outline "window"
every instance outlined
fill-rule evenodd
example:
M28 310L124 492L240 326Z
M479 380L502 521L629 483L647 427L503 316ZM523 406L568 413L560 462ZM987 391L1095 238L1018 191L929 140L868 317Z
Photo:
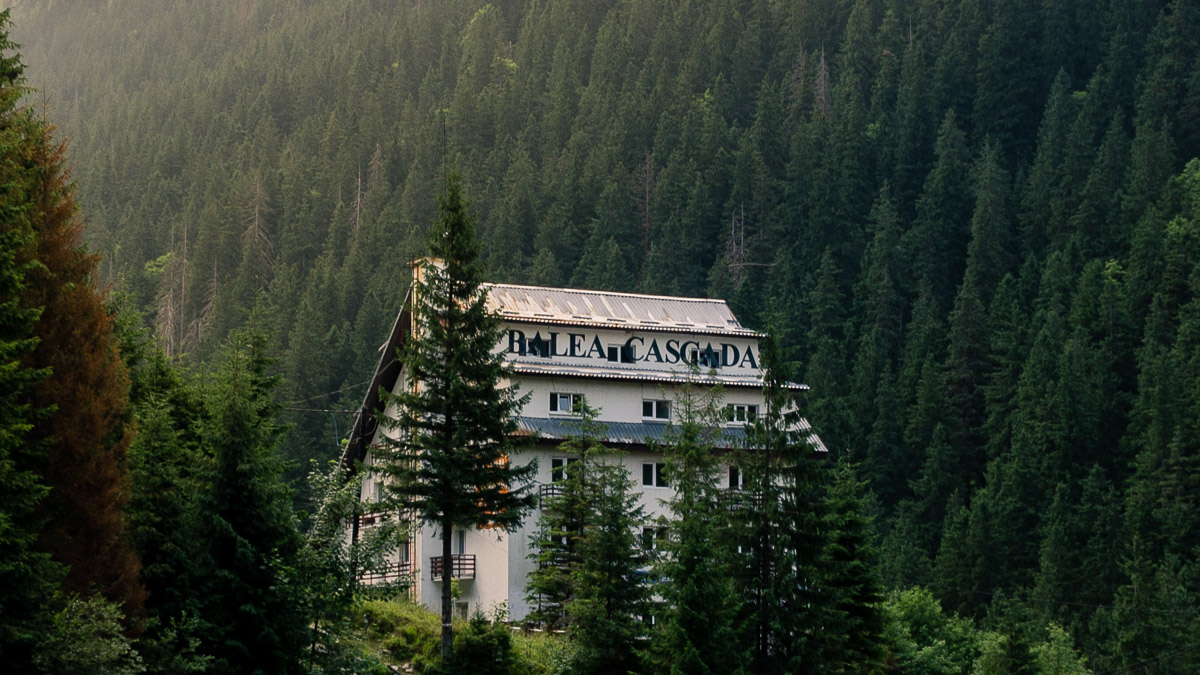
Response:
M553 482L560 482L566 477L565 467L575 460L574 458L555 457L551 459L551 476Z
M738 425L746 424L748 422L753 422L757 417L759 405L754 404L732 404L726 406L726 418L731 424Z
M607 361L611 362L628 363L635 363L633 351L633 347L629 345L609 345L606 350L607 354Z
M641 541L641 546L643 550L649 551L658 549L665 540L667 536L667 527L659 527L647 526L642 528Z
M721 367L721 353L714 350L710 346L702 350L698 348L690 348L688 352L688 363L696 365L702 368L716 369Z
M665 420L670 419L670 402L665 400L643 400L643 418Z
M661 463L643 463L642 468L642 485L652 487L669 487L669 482L666 475L665 464Z
M551 392L549 402L549 412L566 415L578 413L581 409L583 401L582 394L565 393Z
M728 468L728 488L732 490L739 489L743 486L743 478L738 467L734 465L730 465Z

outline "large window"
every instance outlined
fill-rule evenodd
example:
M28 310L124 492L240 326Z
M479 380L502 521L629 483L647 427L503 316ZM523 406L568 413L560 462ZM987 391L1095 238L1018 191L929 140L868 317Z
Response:
M549 402L549 411L554 414L559 414L563 415L576 414L581 411L583 400L583 394L551 392Z
M649 419L670 420L670 402L665 400L643 400L643 418Z
M666 475L665 464L661 463L643 463L642 468L642 485L650 487L669 487L669 481Z

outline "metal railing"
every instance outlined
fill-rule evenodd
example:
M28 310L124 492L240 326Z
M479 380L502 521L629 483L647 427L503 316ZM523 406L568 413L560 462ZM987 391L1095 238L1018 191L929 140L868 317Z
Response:
M360 577L360 582L366 585L373 585L411 581L413 570L411 560L387 564L379 568L365 571Z
M453 554L451 558L451 566L450 570L452 578L467 579L474 579L476 575L476 556L472 554ZM443 573L443 556L435 556L430 558L431 578L435 581L441 580Z

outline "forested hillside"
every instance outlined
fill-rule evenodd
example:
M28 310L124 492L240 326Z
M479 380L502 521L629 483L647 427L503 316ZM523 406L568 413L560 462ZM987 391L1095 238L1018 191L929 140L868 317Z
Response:
M542 0L302 0L172 3L144 0L88 2L9 2L30 79L69 141L78 195L105 281L132 293L170 354L204 368L226 336L254 313L273 331L284 379L279 398L294 429L284 447L293 460L332 456L361 396L408 280L406 263L421 253L445 174L457 167L475 208L493 280L727 298L744 323L778 332L811 389L806 411L829 448L858 460L873 492L884 582L891 587L925 586L951 611L1003 625L1059 623L1099 670L1137 663L1187 673L1200 656L1200 318L1200 8L1191 0Z

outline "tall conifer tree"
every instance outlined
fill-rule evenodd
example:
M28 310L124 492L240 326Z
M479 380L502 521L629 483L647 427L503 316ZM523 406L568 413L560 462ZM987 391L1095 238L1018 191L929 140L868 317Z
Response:
M487 311L473 215L468 211L458 174L449 176L445 193L438 198L440 214L430 231L430 251L437 261L425 264L423 278L415 282L414 332L400 353L406 381L416 386L393 397L399 414L384 423L400 432L382 472L391 479L386 488L389 501L403 513L411 513L418 521L439 527L442 544L442 654L446 659L454 646L451 620L452 534L456 528L493 527L508 531L518 527L534 498L524 487L535 467L510 465L517 414L523 402L514 389L499 386L507 371L503 355L491 352L500 337L498 320Z
M225 360L205 402L207 416L201 428L203 451L210 457L200 499L198 540L192 551L199 564L198 583L187 590L204 626L200 629L205 651L214 657L213 672L288 672L298 661L308 634L301 599L293 594L295 587L287 578L288 566L294 564L301 542L291 504L291 494L282 481L282 465L276 449L285 429L274 422L279 407L270 400L279 379L268 374L265 340L259 333L238 331L228 341Z
M127 408L129 382L125 366L119 356L112 317L93 279L100 257L87 251L82 240L83 220L78 216L73 197L74 186L65 167L65 146L53 140L53 128L44 122L29 120L24 158L30 173L29 218L35 235L31 252L37 261L28 274L23 304L44 309L33 329L39 341L27 361L30 366L52 372L31 390L34 407L53 410L33 428L31 439L46 444L48 458L43 477L52 492L41 505L47 522L38 546L69 567L64 589L85 595L96 591L122 606L125 615L140 613L146 592L139 583L140 564L130 541L124 513L129 487L125 454L134 435Z
M49 490L37 474L45 457L27 438L40 414L29 401L29 389L48 373L28 367L27 360L37 343L32 330L42 308L23 305L20 299L31 264L26 258L33 238L29 215L27 167L21 160L26 114L16 109L22 90L22 67L17 57L0 54L0 259L0 515L0 649L8 669L31 670L33 654L40 635L49 627L49 616L43 610L56 587L61 571L48 555L33 548L41 524L36 509ZM7 37L8 10L0 14L0 49L6 52L14 47Z
M677 394L673 402L673 420L666 449L667 469L675 493L670 503L673 520L663 556L655 570L664 579L659 591L665 606L654 641L652 659L658 671L675 675L718 673L743 673L747 664L746 646L738 641L735 626L737 603L730 567L728 544L718 541L719 523L716 493L717 463L712 451L713 431L720 422L713 398L704 396L690 384Z

